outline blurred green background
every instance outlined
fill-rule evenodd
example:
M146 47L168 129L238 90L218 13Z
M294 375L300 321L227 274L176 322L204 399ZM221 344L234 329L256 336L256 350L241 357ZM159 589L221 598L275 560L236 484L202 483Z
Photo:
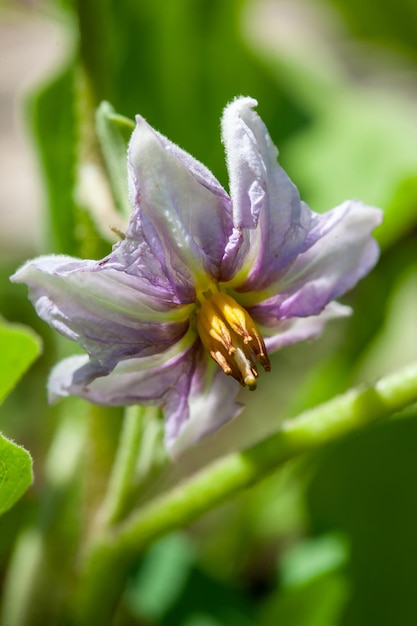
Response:
M34 328L43 339L44 353L0 409L0 429L30 450L35 460L35 485L18 505L0 519L0 586L18 536L31 524L39 525L51 546L51 566L57 567L76 520L77 497L70 479L57 486L47 453L58 424L75 410L86 411L83 405L46 406L45 384L50 366L74 348L58 339L35 315L23 287L9 284L8 277L27 257L54 252L97 258L111 248L110 226L121 220L108 200L108 189L98 179L96 195L83 186L85 166L100 162L93 112L102 100L108 100L118 113L131 118L140 112L151 124L207 165L226 187L227 178L218 124L223 106L237 94L251 95L259 101L258 109L280 151L280 160L312 209L322 212L353 196L384 209L386 219L376 234L383 250L379 266L343 301L355 308L352 319L332 324L318 342L283 349L273 360L273 375L263 378L260 390L243 399L248 407L241 418L182 460L176 474L187 475L215 456L244 445L276 428L280 420L330 397L361 381L371 381L417 358L417 3L407 0L391 3L351 0L187 0L11 1L0 3L1 94L0 315ZM414 626L417 622L417 410L349 438L290 465L183 532L162 539L139 561L127 587L119 617L120 624L175 626L337 626ZM115 446L119 417L116 410L107 423L109 459ZM54 467L75 455L69 436L63 458ZM74 461L74 477L83 466L82 456Z

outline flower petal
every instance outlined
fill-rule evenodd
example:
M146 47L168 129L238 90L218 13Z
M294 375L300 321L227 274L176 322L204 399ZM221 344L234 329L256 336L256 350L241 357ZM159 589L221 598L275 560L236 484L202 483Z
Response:
M230 182L230 191L233 204L233 220L235 228L241 233L242 241L238 241L236 234L237 246L231 248L222 266L222 280L228 281L232 280L231 286L245 291L260 287L260 281L271 282L271 277L297 253L309 230L312 217L311 211L300 200L297 189L277 162L278 151L272 142L265 125L253 109L258 103L253 99L241 97L235 100L225 108L222 120L222 138L225 146Z
M236 397L241 389L238 383L231 377L225 375L212 361L208 359L206 354L199 354L197 358L195 367L191 381L187 403L187 420L181 418L172 403L168 404L166 412L165 443L167 449L172 457L177 458L189 447L218 430L222 426L235 417L245 408L236 402Z
M159 260L166 273L179 289L190 290L196 284L201 288L206 288L212 278L216 279L232 227L230 200L215 178L206 168L151 128L142 117L137 116L137 124L129 146L129 183L131 199L135 207L127 234L132 239L143 237Z
M303 318L294 318L287 320L282 320L264 329L263 335L266 347L269 353L271 353L281 348L291 344L315 338L321 334L328 321L351 315L352 311L349 307L340 304L336 302L332 302L324 308L320 314L314 316ZM272 324L271 320L268 321Z
M175 399L179 410L188 394L189 380L193 368L196 342L182 341L168 351L162 354L149 357L128 359L120 362L109 375L92 377L91 363L86 355L70 357L57 364L51 373L48 385L49 400L53 402L62 397L73 395L82 397L96 404L108 406L125 406L134 404L164 406L170 395L172 403Z
M94 365L96 375L108 374L120 359L142 356L163 352L178 341L187 331L190 307L173 303L162 290L137 277L112 268L101 267L99 262L77 260L64 256L44 256L27 263L12 276L12 281L26 283L29 287L29 294L39 316L64 336L75 341L88 352Z
M371 233L381 220L383 214L380 210L351 201L345 203L327 214L327 219L323 216L324 220L317 219L311 233L311 237L316 243L297 256L295 260L282 270L281 276L276 283L268 287L267 293L274 294L248 310L255 319L273 318L278 319L316 315L330 302L348 291L362 278L368 273L378 260L379 250L377 243L371 237Z
M134 283L140 285L140 289L162 303L166 302L168 306L175 304L188 304L194 302L195 298L194 286L190 285L185 288L176 283L173 277L168 273L140 233L136 233L134 237L130 237L128 233L124 239L116 244L110 254L98 263L94 271L99 271L103 269L114 269L134 278Z
M52 371L48 387L50 401L54 402L60 397L75 395L82 397L96 404L111 406L125 406L135 404L161 406L164 412L165 424L165 442L168 452L173 456L177 456L187 447L215 430L239 413L242 408L234 402L239 389L238 383L218 370L203 351L198 343L181 342L165 354L141 359L131 359L120 362L108 376L91 379L91 364L87 356L74 356L60 362Z

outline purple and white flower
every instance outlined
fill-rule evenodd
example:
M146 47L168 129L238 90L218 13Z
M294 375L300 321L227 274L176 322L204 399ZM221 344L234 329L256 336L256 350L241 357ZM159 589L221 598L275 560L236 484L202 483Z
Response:
M26 283L38 315L64 336L78 343L88 354L67 359L58 364L49 378L50 399L75 394L100 405L158 405L164 409L167 448L172 451L185 436L195 441L236 415L242 408L235 400L240 385L255 389L259 365L266 371L270 370L269 353L285 345L317 336L328 319L348 315L351 309L334 302L371 270L378 258L378 246L370 235L381 220L381 211L350 200L323 215L314 213L300 199L297 189L277 162L278 153L261 119L254 110L255 100L241 96L226 107L222 120L222 134L230 180L230 196L204 166L152 128L142 117L138 116L128 151L129 190L133 208L125 239L115 245L109 255L100 261L82 260L64 256L43 256L28 262L13 275L12 281Z

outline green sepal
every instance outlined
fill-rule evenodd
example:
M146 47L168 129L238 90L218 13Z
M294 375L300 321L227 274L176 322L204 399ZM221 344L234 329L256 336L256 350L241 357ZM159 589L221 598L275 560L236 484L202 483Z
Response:
M113 107L108 102L103 101L98 108L96 114L96 130L107 171L114 200L117 209L123 217L127 218L130 216L131 210L128 193L127 170L127 146L134 127L133 121L116 113Z

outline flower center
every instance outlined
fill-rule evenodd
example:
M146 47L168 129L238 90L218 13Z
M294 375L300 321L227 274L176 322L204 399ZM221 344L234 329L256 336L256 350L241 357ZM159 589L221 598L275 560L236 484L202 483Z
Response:
M231 297L223 293L207 291L200 300L201 307L197 315L196 325L201 340L205 348L216 362L223 370L225 374L233 376L240 384L252 390L256 389L256 378L259 376L255 360L262 366L265 371L270 371L271 367L263 338L248 312Z

